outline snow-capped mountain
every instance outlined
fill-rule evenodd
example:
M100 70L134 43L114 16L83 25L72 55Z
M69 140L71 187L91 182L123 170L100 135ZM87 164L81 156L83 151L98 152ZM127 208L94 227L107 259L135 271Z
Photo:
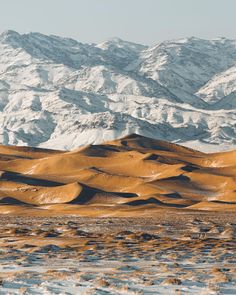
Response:
M25 145L45 147L57 149L72 149L85 144L98 143L133 133L175 142L199 149L211 151L236 147L236 40L229 40L224 38L212 40L202 40L195 37L164 42L152 47L131 43L117 38L98 44L83 44L72 39L33 33L21 35L13 31L6 31L0 37L0 143L7 145Z

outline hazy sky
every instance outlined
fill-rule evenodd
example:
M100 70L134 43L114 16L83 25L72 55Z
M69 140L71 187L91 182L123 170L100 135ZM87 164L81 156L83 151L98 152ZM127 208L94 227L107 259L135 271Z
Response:
M151 45L167 39L191 36L206 38L225 37L236 38L236 0L0 0L0 31L11 29L23 33L35 31L47 34L53 34L71 37L83 42L100 42L112 37L119 37L123 39Z

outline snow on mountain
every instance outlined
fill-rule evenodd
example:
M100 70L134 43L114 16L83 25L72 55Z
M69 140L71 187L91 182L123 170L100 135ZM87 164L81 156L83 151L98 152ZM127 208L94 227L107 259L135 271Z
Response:
M210 80L212 76L222 71L235 64L236 58L236 42L234 41L222 39L209 41L191 37L193 38L190 38L171 41L166 41L151 48L141 53L141 61L139 65L139 71L145 75L157 81L161 84L180 97L182 101L195 106L207 107L206 106L199 96L195 96L195 92Z
M99 44L83 44L72 39L33 33L21 35L13 31L6 31L0 37L0 140L3 144L26 145L64 149L71 149L86 144L97 143L134 133L171 141L209 151L235 148L236 142L236 41L223 38L209 41L196 38L189 38L163 42L150 48L115 38Z
M202 99L210 104L213 104L219 102L225 97L235 92L236 90L236 66L233 66L228 69L212 77L203 87L199 89L196 95L200 96ZM236 104L236 101L234 101L234 104Z
M137 60L139 56L140 52L148 48L147 46L134 43L125 41L118 38L113 38L111 39L106 41L102 43L96 45L96 48L102 49L103 51L104 56L109 60L109 64L111 64L118 67L119 68L123 68L127 66L133 61Z

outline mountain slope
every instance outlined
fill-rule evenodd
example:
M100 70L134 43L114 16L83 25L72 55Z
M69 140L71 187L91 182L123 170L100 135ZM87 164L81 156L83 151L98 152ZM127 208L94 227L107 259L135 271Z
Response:
M204 150L221 150L236 147L236 99L235 95L236 41L223 38L209 41L196 38L190 38L168 41L149 48L145 46L117 39L112 39L100 44L83 44L72 39L33 33L21 35L13 31L6 31L0 37L0 141L5 145L26 145L60 149L70 149L87 144L98 143L133 133L180 143Z

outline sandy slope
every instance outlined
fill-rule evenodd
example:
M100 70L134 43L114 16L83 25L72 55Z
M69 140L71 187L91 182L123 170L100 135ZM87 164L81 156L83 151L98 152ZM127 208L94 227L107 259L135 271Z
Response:
M236 151L213 154L206 154L173 144L144 137L134 134L121 139L94 146L89 146L69 152L65 152L21 147L12 147L0 146L0 168L1 172L0 189L0 196L1 200L0 209L1 214L21 214L37 215L74 214L94 216L133 216L137 215L144 216L154 214L160 210L174 209L179 210L236 210Z

